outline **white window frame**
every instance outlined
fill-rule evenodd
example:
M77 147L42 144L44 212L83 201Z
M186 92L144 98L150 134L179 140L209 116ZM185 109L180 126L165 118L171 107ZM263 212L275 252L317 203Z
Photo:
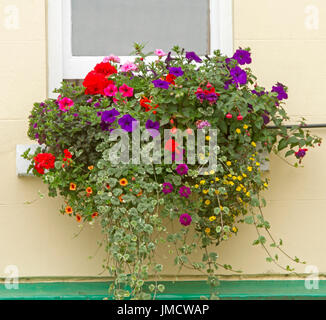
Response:
M57 95L52 93L54 89L60 87L60 83L65 79L83 79L89 71L93 69L96 64L103 60L104 57L92 56L77 57L72 56L71 41L71 0L48 0L48 96L55 99ZM210 22L211 26L210 31L210 40L211 54L218 49L224 54L231 56L233 53L233 0L210 0ZM135 57L126 56L120 57L122 63L128 60L131 61Z

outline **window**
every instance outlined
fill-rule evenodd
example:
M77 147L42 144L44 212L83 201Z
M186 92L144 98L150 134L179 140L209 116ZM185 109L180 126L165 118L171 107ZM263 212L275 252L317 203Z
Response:
M147 52L157 48L168 51L175 43L190 51L194 51L200 55L211 54L214 50L219 49L226 54L231 55L233 50L232 45L232 0L91 0L48 0L48 54L49 96L53 96L52 92L54 88L59 86L62 79L83 79L92 68L106 56L112 53L120 56L122 63L133 58L129 56L134 42L145 43Z

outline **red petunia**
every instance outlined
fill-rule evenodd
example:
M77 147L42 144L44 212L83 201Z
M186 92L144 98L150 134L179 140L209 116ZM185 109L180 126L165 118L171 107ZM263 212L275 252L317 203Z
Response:
M114 84L113 80L108 80L105 74L101 73L98 73L94 71L91 71L86 77L83 82L83 86L86 88L85 93L87 95L94 95L99 94L104 95L104 89L108 87L110 84Z
M101 74L105 75L107 77L113 74L117 73L117 69L108 62L107 63L103 62L98 64L97 64L94 69L95 72Z
M72 155L67 148L66 150L65 148L64 152L65 158L69 158L70 160L72 157ZM64 160L66 161L68 159Z
M54 168L55 156L50 153L41 153L34 157L35 165L34 167L36 171L40 174L44 174L44 169L50 169Z
M175 85L175 81L174 81L176 78L176 76L172 74L168 74L165 79L165 81L169 82L170 84Z

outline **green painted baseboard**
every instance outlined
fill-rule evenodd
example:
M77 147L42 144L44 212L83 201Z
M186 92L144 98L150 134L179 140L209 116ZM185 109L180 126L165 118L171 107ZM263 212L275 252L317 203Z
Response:
M319 280L319 289L305 289L305 280L241 280L239 281L221 281L219 292L220 292L220 298L228 300L233 299L239 300L258 299L326 299L326 280ZM18 290L7 290L4 284L0 284L0 300L101 300L108 297L108 282L49 282L47 283L20 283ZM180 281L176 282L168 281L161 282L166 286L165 292L157 296L157 300L196 300L203 296L209 297L209 293L207 285L204 281Z

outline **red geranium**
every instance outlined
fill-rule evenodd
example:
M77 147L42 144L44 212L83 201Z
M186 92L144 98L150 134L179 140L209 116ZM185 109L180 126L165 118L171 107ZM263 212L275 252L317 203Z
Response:
M109 63L105 63L104 62L97 64L94 69L95 72L98 73L102 74L108 77L109 76L112 74L117 73L117 72L116 68Z
M102 73L98 73L94 71L90 71L84 80L83 85L86 89L85 94L88 95L94 95L99 94L104 95L104 89L110 85L115 83L111 80L108 80L104 74Z
M65 157L71 159L72 158L72 154L70 153L68 149L65 149L64 152Z
M156 106L153 107L152 105L149 104L153 101L144 96L140 101L140 105L144 108L146 112L150 111L154 108L155 109L159 107L158 103Z
M54 168L55 156L50 153L41 153L43 154L39 154L34 158L35 164L35 170L40 174L44 174L44 169L50 169Z
M175 81L174 81L176 78L176 76L172 74L168 74L165 79L166 81L173 85L175 85Z

